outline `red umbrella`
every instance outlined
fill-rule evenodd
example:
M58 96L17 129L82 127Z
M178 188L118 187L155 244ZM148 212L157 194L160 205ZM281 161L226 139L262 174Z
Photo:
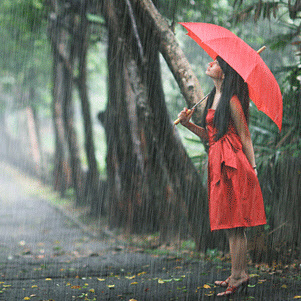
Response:
M250 98L254 102L258 109L270 117L276 124L281 131L283 107L281 91L275 78L270 70L257 52L253 49L241 39L227 29L217 25L205 23L194 23L186 22L180 24L185 27L188 31L187 35L196 41L209 55L214 61L218 55L223 59L235 70L239 73L248 85Z

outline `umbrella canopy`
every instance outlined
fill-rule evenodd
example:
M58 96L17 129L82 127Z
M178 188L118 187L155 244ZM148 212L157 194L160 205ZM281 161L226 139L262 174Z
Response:
M235 71L239 73L244 80L248 85L250 98L255 104L258 109L270 117L276 124L280 131L282 126L282 118L283 108L281 91L275 78L270 70L256 51L252 49L249 45L226 28L217 25L206 23L198 23L187 22L179 24L185 27L188 31L187 35L196 41L209 55L214 61L218 55L229 64Z

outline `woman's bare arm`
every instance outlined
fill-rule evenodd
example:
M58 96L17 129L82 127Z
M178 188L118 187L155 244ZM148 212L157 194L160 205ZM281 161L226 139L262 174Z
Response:
M250 133L245 117L241 104L239 100L236 96L233 96L230 102L230 106L231 116L234 122L237 131L239 136L240 136L242 143L242 149L251 165L254 167L256 166L255 159L254 151Z
M178 118L180 118L180 123L192 132L201 138L201 139L208 140L208 135L206 129L203 128L189 121L194 111L194 108L193 110L189 110L186 108L185 108L179 113Z
M189 122L185 127L198 136L202 139L207 140L208 140L208 136L207 132L204 128L197 125L193 123Z

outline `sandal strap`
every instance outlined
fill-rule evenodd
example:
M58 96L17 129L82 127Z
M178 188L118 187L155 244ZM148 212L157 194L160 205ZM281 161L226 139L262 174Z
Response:
M227 280L221 281L215 281L215 284L222 287L227 287L229 283L231 276L226 279Z

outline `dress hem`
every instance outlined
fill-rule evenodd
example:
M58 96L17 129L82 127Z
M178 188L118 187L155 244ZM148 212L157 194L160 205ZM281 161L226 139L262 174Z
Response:
M261 222L257 222L256 224L248 225L244 224L244 225L239 224L237 225L222 225L218 227L211 228L211 231L222 230L236 228L247 228L259 226L267 224L266 220Z

